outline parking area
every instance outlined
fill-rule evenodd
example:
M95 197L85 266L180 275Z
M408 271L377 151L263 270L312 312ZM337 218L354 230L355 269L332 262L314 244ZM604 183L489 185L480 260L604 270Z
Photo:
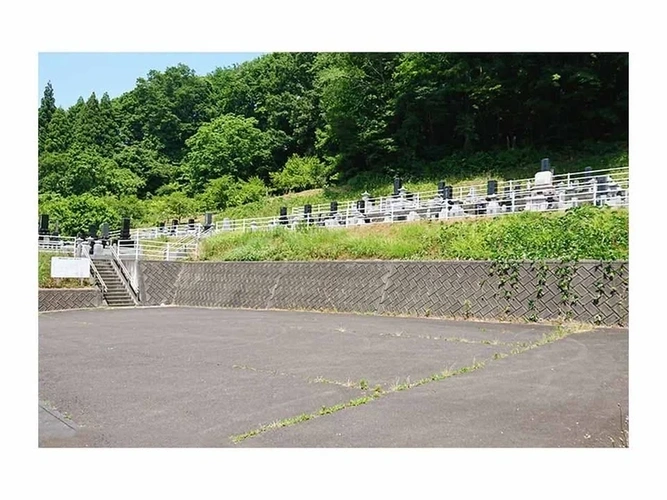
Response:
M550 342L543 340L554 333L554 326L299 312L169 307L65 311L39 314L39 446L47 447L567 447L619 445L625 436L618 415L628 413L628 329L593 329Z

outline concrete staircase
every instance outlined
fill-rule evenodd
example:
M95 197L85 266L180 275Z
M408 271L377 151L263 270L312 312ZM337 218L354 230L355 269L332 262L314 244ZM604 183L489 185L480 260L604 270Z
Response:
M94 259L94 264L107 287L107 291L104 295L104 297L110 307L134 306L136 305L131 295L126 288L124 283L109 259Z

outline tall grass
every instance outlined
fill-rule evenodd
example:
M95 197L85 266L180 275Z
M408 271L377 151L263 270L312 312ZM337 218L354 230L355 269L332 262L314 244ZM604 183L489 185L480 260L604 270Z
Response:
M269 231L219 234L204 241L201 255L204 260L249 261L322 260L379 259L419 260L560 259L628 260L629 236L628 211L624 209L612 209L583 206L560 213L545 213L527 212L482 219L458 221L429 221L337 229L311 227L294 230L279 228Z

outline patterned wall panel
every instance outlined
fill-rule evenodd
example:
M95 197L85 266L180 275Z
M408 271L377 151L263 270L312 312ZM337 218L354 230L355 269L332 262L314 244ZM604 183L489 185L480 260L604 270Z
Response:
M382 262L344 262L316 261L314 262L291 262L276 264L282 268L271 302L272 307L283 309L312 309L355 312L377 312L393 264Z
M179 262L153 261L140 261L139 270L139 284L141 303L143 305L159 305L163 304L167 305L174 304L174 300L176 292L176 281L181 271L183 263Z
M240 262L236 263L228 262L195 262L191 263L183 263L183 271L176 283L175 303L181 305L231 307L266 308L277 280L282 272L282 267L271 263L259 262Z
M38 311L48 311L72 309L89 308L99 307L104 305L103 298L101 292L95 288L89 289L39 289L38 294Z
M204 306L327 310L411 314L455 317L546 319L572 319L609 325L628 325L628 262L581 262L577 264L520 262L507 264L467 261L355 261L347 262L315 261L311 262L143 262L141 268L144 303Z

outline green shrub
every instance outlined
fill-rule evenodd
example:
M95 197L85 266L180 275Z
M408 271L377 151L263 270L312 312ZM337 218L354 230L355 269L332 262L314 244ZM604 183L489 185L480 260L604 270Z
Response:
M287 161L283 169L277 172L270 173L271 184L280 191L285 192L289 192L314 188L320 188L326 185L330 175L333 173L333 169L324 164L316 157L309 156L303 157L296 155L292 155Z

